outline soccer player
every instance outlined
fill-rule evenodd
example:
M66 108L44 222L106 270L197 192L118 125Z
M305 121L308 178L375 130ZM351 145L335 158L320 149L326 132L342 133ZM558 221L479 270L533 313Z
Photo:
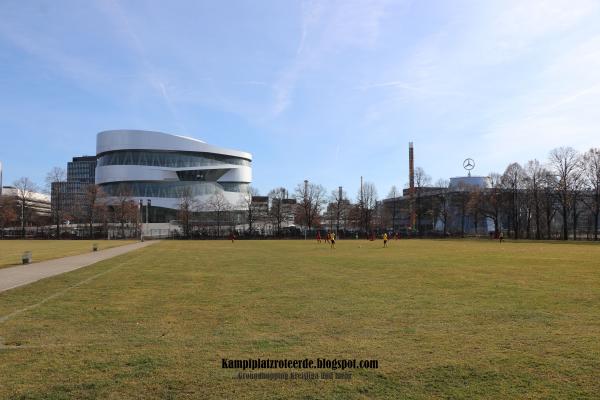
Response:
M335 233L332 232L330 235L331 247L333 249L335 249Z
M384 246L382 247L386 248L387 246L388 237L387 233L384 233L383 238L383 240Z
M318 243L321 243L321 238L320 231L317 231L316 238Z
M504 239L503 232L500 232L499 235L499 242L502 243Z

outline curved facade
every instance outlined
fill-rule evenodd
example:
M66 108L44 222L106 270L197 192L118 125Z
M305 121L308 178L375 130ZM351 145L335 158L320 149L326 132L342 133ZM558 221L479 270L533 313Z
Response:
M487 188L491 187L490 181L490 177L476 176L466 176L462 177L456 177L450 178L449 188L454 189L464 187L468 187Z
M217 147L196 139L158 132L133 130L112 130L101 132L97 135L97 156L96 181L108 196L117 196L121 193L126 193L137 200L151 199L153 206L177 210L182 195L186 189L200 202L205 202L217 192L221 192L231 205L234 210L247 195L252 176L251 167L252 155L245 152Z

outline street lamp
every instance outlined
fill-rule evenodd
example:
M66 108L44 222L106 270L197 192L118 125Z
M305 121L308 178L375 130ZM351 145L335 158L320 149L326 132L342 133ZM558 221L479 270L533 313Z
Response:
M338 190L338 197L336 215L336 239L340 240L339 239L339 233L340 219L341 213L340 209L342 205L343 197L343 187L339 185Z
M141 198L139 201L139 213L138 213L140 224L140 241L143 241L143 201Z
M151 206L151 199L147 199L146 217L146 223L149 223L149 217L148 212L150 211L148 211Z
M307 206L308 207L307 203L308 189L308 181L306 178L304 181L304 204L305 210ZM306 241L307 237L308 223L309 221L307 219L306 224L304 231L304 238ZM310 216L306 216L309 218L310 218Z
M145 211L145 223L142 219L142 226L143 224L140 234L140 240L143 241L144 235L144 230L148 227L146 226L149 222L149 209L151 206L151 199L147 199L147 201ZM140 214L142 214L143 200L141 199L139 200Z

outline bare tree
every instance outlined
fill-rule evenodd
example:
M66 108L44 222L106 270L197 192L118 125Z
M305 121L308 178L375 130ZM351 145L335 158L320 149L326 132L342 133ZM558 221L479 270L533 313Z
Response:
M540 240L541 238L541 210L543 202L542 201L542 193L544 174L544 170L538 160L529 160L525 168L525 172L526 176L525 181L525 185L527 192L527 197L529 204L529 209L533 211L533 216L535 223L535 239ZM530 224L527 225L527 236L529 239L530 229Z
M270 204L268 213L271 220L276 228L277 235L281 235L281 228L283 222L290 218L290 214L291 210L285 206L284 201L286 198L286 192L285 188L276 188L270 191L268 195Z
M582 201L583 196L582 196L585 186L585 180L583 168L583 160L581 154L578 159L577 167L574 173L573 180L573 186L571 189L571 215L573 234L573 239L577 240L578 229L579 225L579 218L582 210L580 208Z
M349 204L347 195L345 191L340 192L340 190L333 190L331 193L331 203L333 206L333 215L331 216L332 222L335 222L336 237L339 237L339 232L343 221L346 221L349 211Z
M371 231L374 214L377 206L377 191L375 185L370 182L364 182L359 190L357 198L357 205L359 213L360 224L361 230L362 228L367 235Z
M470 194L473 189L473 185L463 182L459 182L457 186L451 194L450 199L454 205L458 207L460 219L460 231L461 237L465 237L468 209L468 205L470 198Z
M30 207L33 194L37 189L37 185L30 180L29 178L25 177L21 177L12 184L16 189L17 196L17 201L20 209L20 213L21 231L22 237L25 237L25 227L28 220L30 216Z
M192 225L192 220L194 212L196 212L198 208L198 203L191 190L189 187L184 187L180 195L177 213L179 221L183 230L184 237L189 238L190 236Z
M444 179L437 180L436 186L438 190L436 197L437 201L437 213L433 213L438 215L443 225L443 235L446 236L448 232L447 231L448 220L449 214L449 196L450 194L448 189L449 187L449 181Z
M138 219L139 210L132 197L131 191L129 187L121 183L117 189L116 201L113 206L114 214L114 220L119 224L121 236L125 237L125 226L130 224Z
M17 221L17 215L16 211L17 205L15 201L12 197L4 196L0 196L0 238L4 237L4 228L11 225Z
M60 230L64 216L65 189L64 184L66 181L66 172L63 168L57 167L53 167L48 173L46 177L46 183L51 195L51 208L52 216L56 229L56 239L60 239Z
M541 173L541 198L546 231L546 239L552 239L552 227L554 218L557 212L556 197L557 199L555 188L558 186L556 176L545 168Z
M594 240L598 240L598 234L600 215L600 148L592 148L583 155L583 175L586 187L590 192L590 196L586 197L586 204L592 213L593 221L593 236Z
M521 228L521 214L523 206L523 191L525 187L526 175L520 164L516 163L511 163L506 169L500 179L500 183L504 193L507 197L506 205L509 224L508 229L513 231L514 238L519 239Z
M89 234L90 238L94 239L94 223L105 218L106 218L106 205L104 199L105 195L99 185L89 184L86 188L84 199L85 203L83 206L83 212L89 228Z
M310 231L317 221L320 215L325 199L326 192L323 186L318 184L312 183L306 181L303 183L298 184L295 190L295 195L300 211L300 223L305 226Z
M423 233L422 228L422 218L426 211L423 206L423 196L424 188L430 186L431 182L431 177L425 172L423 168L417 167L414 172L415 194L416 216L417 230L420 236Z
M206 206L209 211L212 212L217 229L217 236L220 237L221 235L221 227L225 218L232 208L230 203L226 198L222 191L218 191L212 195L206 203Z
M479 232L479 222L482 216L481 209L482 200L484 196L481 187L473 187L469 194L466 208L467 212L473 220L475 231L475 235L478 236Z
M549 160L552 167L552 172L556 177L556 192L559 203L560 203L563 229L563 240L568 240L568 218L574 206L576 211L576 200L574 196L580 182L581 173L580 172L580 157L577 151L570 147L561 147L552 150L550 154Z
M397 187L393 185L388 193L388 198L392 200L392 204L389 210L389 215L391 219L392 223L392 228L394 232L397 232L397 228L396 221L399 213L398 200L401 194Z
M240 208L245 211L246 220L248 227L248 232L252 235L254 228L254 223L261 218L261 210L260 206L255 203L254 198L259 196L259 191L254 187L250 186L247 194L240 201Z
M500 219L502 207L502 190L500 182L501 176L497 173L489 173L490 183L490 188L488 188L482 193L482 197L480 203L480 211L482 215L492 220L494 224L494 231L496 235L500 233Z

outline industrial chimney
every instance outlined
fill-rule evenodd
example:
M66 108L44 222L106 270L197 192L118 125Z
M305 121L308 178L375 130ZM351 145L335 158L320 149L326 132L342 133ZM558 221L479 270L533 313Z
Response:
M414 191L414 153L413 142L409 142L409 183L410 193L412 194Z
M414 199L415 192L414 169L414 153L413 142L409 142L409 185L410 207L410 220L411 228L415 229L416 217Z

